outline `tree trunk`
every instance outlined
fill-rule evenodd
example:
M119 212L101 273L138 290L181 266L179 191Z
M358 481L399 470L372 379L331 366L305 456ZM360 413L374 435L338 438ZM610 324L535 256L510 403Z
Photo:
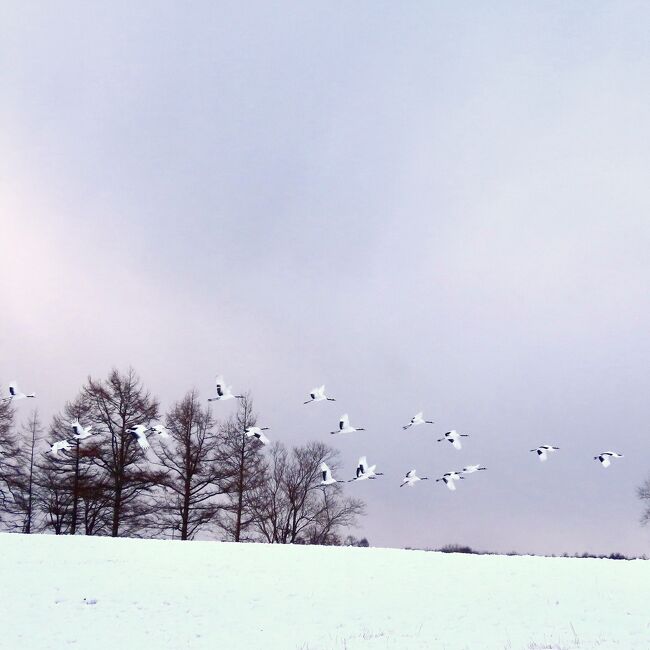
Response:
M30 466L28 490L28 502L26 522L24 531L27 535L31 533L31 527L33 504L33 477L34 455L36 428L34 425L32 428L32 438L30 462Z
M187 479L185 483L184 498L183 507L181 515L181 540L187 540L188 536L189 509L190 507L190 491L191 487Z
M80 443L78 439L76 442L75 457L75 465L73 483L73 498L71 518L70 534L73 535L76 533L76 528L78 515L79 485Z
M241 536L241 527L243 504L244 476L244 468L245 438L245 434L242 434L242 441L240 459L238 491L238 500L236 516L235 537L235 541L239 543Z
M116 489L113 506L113 516L111 532L111 537L117 537L119 532L120 517L121 507L121 486Z

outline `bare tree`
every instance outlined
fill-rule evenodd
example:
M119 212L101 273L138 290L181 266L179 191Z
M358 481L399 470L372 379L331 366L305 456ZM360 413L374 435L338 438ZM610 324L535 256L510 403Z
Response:
M248 393L240 400L237 412L220 427L220 453L219 464L221 479L220 488L227 498L220 511L219 525L226 534L226 538L238 542L250 539L249 531L253 522L252 512L250 506L251 500L250 495L265 481L265 462L261 452L262 444L255 438L246 436L245 432L248 427L255 425L256 421L251 397Z
M72 494L67 476L62 475L50 454L44 453L36 464L34 501L34 505L42 517L42 526L53 530L56 535L70 533L70 527L72 508Z
M80 452L82 459L87 459L91 463L90 471L84 472L78 488L78 521L77 526L83 526L84 535L106 535L111 531L113 498L111 478L96 465L94 460L101 452L101 447L95 444L84 446Z
M249 506L252 512L255 528L266 541L274 543L340 544L340 529L355 525L358 517L364 514L365 505L361 500L343 497L341 486L337 484L326 486L321 485L321 463L325 462L335 471L338 466L338 452L322 443L312 442L293 449L290 453L281 443L275 443L270 450L270 461L265 481L250 495Z
M89 488L99 480L101 471L94 462L99 455L101 446L99 437L95 436L81 440L73 437L71 423L77 419L84 426L89 426L90 405L82 393L74 401L66 403L62 413L54 416L50 426L49 435L53 441L67 439L71 444L71 450L60 450L56 456L47 455L41 464L48 467L48 472L52 481L57 474L60 479L57 484L59 490L69 488L70 498L65 501L70 504L69 519L67 529L68 534L76 534L80 523L83 518L81 511L85 504L82 498L82 493L87 494Z
M22 426L21 455L21 478L14 493L14 499L22 515L21 529L24 534L31 534L33 526L35 511L34 505L35 477L35 452L36 444L42 433L42 428L37 410L34 410L26 424Z
M644 484L637 489L637 493L638 497L643 503L644 507L644 511L642 514L641 521L642 525L650 524L650 478L644 482Z
M36 463L36 504L43 517L43 525L58 534L74 534L81 532L87 534L106 533L106 511L110 504L107 495L105 474L96 462L101 452L101 439L93 435L82 440L73 437L72 422L77 419L83 425L90 426L90 405L81 393L74 401L66 403L62 413L54 416L49 429L49 437L52 442L68 440L72 448L59 450L56 456L46 451ZM97 525L100 520L104 526Z
M15 464L14 458L16 451L16 443L15 436L13 432L14 422L14 411L10 401L4 400L0 402L0 512L5 512L7 506L7 502L12 500L10 488L12 480Z
M220 494L221 465L219 461L219 448L220 438L214 430L215 421L209 408L202 408L197 391L190 391L180 402L174 403L165 420L172 440L161 439L157 451L165 476L161 482L165 489L158 502L161 528L179 532L182 540L192 539L198 530L214 522L219 506L215 498Z
M152 519L155 512L155 506L149 497L164 474L152 470L143 451L138 445L129 430L136 425L142 424L147 427L158 415L158 403L143 387L133 368L122 374L114 368L104 382L89 378L82 390L82 397L88 408L88 414L101 443L100 448L93 462L105 472L111 499L110 534L115 537L121 534L137 534L153 525Z
M20 446L14 427L14 408L9 400L0 402L0 523L4 529L14 530L22 528L22 509L20 499L24 489L23 455Z
M35 480L37 486L36 495L37 508L44 514L44 527L53 528L58 535L64 533L71 534L82 533L87 535L106 534L110 529L109 521L112 510L111 482L106 474L96 462L102 450L100 442L91 440L73 441L71 451L60 450L56 458L49 453L44 453L38 462Z

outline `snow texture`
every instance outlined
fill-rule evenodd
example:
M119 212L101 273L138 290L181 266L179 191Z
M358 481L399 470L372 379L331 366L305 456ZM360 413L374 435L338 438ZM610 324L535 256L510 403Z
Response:
M201 649L358 650L542 650L648 650L650 646L650 562L528 557L479 556L399 550L166 541L0 534L0 609L3 621L0 631L0 648L8 649L161 650Z

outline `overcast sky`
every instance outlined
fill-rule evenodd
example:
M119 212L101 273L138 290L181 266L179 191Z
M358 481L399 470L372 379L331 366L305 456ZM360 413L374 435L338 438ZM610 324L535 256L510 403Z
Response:
M46 420L74 396L87 377L132 365L166 408L193 386L211 396L216 373L223 373L236 391L250 389L270 438L291 444L317 439L341 449L344 478L351 477L360 454L387 474L380 480L344 486L346 492L366 498L369 512L358 531L375 545L435 547L452 541L504 552L650 552L650 531L640 527L635 488L650 475L649 389L650 347L650 160L648 4L643 2L542 3L372 2L117 2L15 2L0 5L0 382L16 378L24 390L37 392L40 412ZM433 477L470 463L484 463L491 470L467 477L455 494L430 481L411 490L397 488L408 468ZM343 411L368 431L336 439L328 434ZM470 434L461 453L434 438L451 428ZM324 383L338 402L301 405L311 388ZM437 424L404 432L400 428L420 409ZM611 448L626 456L606 471L592 457ZM541 443L562 447L545 465L528 452ZM230 413L233 404L215 404L217 415ZM17 403L21 419L33 404Z

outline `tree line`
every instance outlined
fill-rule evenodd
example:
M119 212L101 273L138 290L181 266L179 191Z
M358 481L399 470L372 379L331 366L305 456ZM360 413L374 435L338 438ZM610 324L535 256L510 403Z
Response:
M256 438L245 435L246 428L255 425L257 418L250 393L239 400L236 412L223 421L216 420L209 406L202 403L196 390L190 391L163 415L158 401L144 386L133 369L123 372L113 369L103 381L89 377L76 397L54 416L46 431L36 411L18 428L12 402L0 402L0 528L13 532L168 538L190 540L197 536L233 541L317 544L368 543L344 534L366 511L363 501L345 496L339 484L322 486L320 464L326 462L335 472L339 465L338 451L320 442L309 442L290 449L278 441L266 449ZM163 419L169 438L150 434L151 449L144 453L129 430L139 424L148 426ZM72 439L70 422L77 420L93 427L91 436L82 440ZM52 454L44 445L67 437L71 449Z

